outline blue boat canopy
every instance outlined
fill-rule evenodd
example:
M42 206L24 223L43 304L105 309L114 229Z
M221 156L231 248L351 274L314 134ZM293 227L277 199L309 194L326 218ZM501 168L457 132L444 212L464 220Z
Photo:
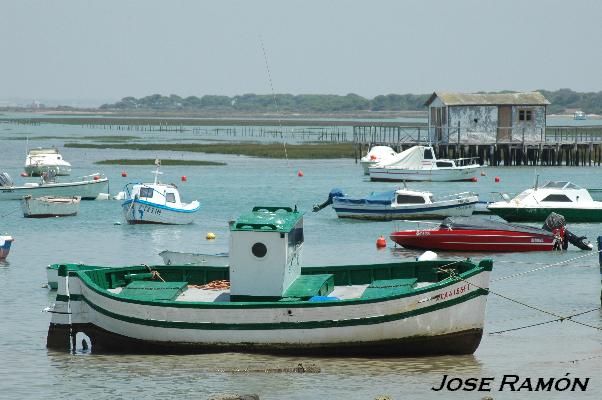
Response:
M382 192L374 192L368 196L364 198L336 197L338 203L357 204L369 204L390 205L394 201L396 192L394 189L390 191Z

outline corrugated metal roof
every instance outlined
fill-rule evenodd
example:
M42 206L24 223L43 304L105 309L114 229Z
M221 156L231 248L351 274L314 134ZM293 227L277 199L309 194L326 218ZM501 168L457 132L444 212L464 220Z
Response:
M463 105L549 105L550 103L541 93L537 92L503 93L486 94L476 93L434 92L424 105L428 106L438 97L446 106Z

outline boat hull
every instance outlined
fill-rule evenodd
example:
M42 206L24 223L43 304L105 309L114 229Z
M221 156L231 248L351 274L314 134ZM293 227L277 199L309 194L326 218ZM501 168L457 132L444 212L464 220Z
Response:
M57 217L72 216L76 215L79 209L80 200L78 197L72 198L36 198L26 197L21 200L21 205L23 212L25 218L38 218Z
M467 167L427 169L412 169L390 168L369 168L370 181L392 181L396 182L407 181L471 181L476 175L479 166L465 166Z
M567 222L602 222L602 209L587 209L565 208L537 208L523 207L519 208L515 207L488 207L489 211L494 214L499 216L509 222L544 222L550 213L554 212L563 216Z
M482 333L491 266L489 264L466 275L460 280L446 280L407 293L363 300L310 302L304 301L282 302L226 302L210 303L167 301L157 302L124 298L96 287L84 272L68 273L59 271L59 285L47 342L48 347L69 349L69 327L74 332L82 332L91 338L92 351L160 353L165 352L205 353L226 352L246 352L300 354L319 354L381 356L407 356L453 354L472 354L478 347ZM68 308L71 314L66 320L61 311ZM68 286L69 295L63 294Z
M392 220L415 219L442 219L452 216L471 216L474 210L477 201L470 201L464 202L460 201L446 202L442 204L431 204L400 206L369 205L337 204L335 200L333 208L339 218L347 218L371 220Z
M7 236L4 236L0 237L0 261L1 261L5 260L8 256L12 243L15 240L11 237Z
M159 253L166 265L205 265L210 266L225 267L229 265L229 257L227 253L215 254L188 253L169 251L165 250Z
M69 176L71 173L71 166L65 165L28 165L24 168L26 175L33 177L40 177L45 172L51 170L56 171L56 176Z
M390 236L391 240L405 248L427 250L460 251L482 251L505 252L550 251L554 249L554 236L544 234L540 235L514 231L465 230L443 230L425 230L393 232Z
M97 198L100 193L109 193L109 182L107 178L100 178L102 179L77 182L57 183L51 183L39 186L0 187L0 200L19 200L26 196L39 197L45 196L60 197L81 197L82 200L93 200Z
M181 225L189 224L193 222L194 213L198 211L200 207L190 210L186 210L176 209L144 201L137 199L125 201L122 205L122 209L124 217L128 224L158 224Z

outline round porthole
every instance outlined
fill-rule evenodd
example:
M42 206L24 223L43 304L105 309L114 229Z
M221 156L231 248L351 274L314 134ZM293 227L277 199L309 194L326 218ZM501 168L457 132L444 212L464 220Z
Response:
M260 242L258 242L253 245L251 250L253 255L259 258L263 258L267 253L267 249L266 245Z

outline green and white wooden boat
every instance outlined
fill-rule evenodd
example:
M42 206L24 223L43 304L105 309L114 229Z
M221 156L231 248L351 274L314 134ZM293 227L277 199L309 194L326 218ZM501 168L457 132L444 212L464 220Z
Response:
M590 192L586 189L567 181L551 181L540 187L534 187L526 190L511 199L506 195L504 200L492 203L487 206L488 210L508 221L545 221L549 214L553 212L560 214L569 222L602 222L602 202L593 200Z
M58 289L55 303L46 310L52 313L47 342L49 348L68 350L74 346L80 332L89 337L92 351L161 353L166 352L251 352L297 354L387 356L454 354L471 354L478 348L482 334L492 260L484 260L477 264L470 261L417 261L367 265L345 265L301 268L300 259L304 236L302 214L289 208L257 207L231 224L230 263L228 267L184 265L102 267L62 264L58 266Z

